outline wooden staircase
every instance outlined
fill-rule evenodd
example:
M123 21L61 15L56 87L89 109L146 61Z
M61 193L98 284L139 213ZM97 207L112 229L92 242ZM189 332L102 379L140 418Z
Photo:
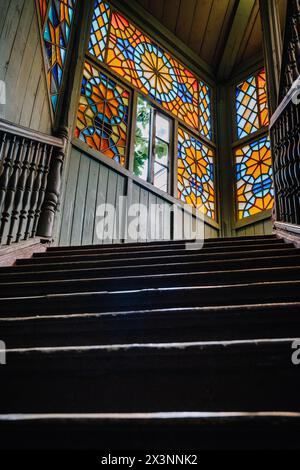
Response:
M0 412L0 448L107 449L144 449L181 450L257 448L299 448L300 416L300 367L292 364L293 342L300 337L300 251L273 236L252 238L207 240L202 251L186 251L184 242L163 242L144 244L63 248L49 248L46 253L38 253L28 260L19 260L13 268L0 268L0 337L7 345L7 366L0 366L1 389Z

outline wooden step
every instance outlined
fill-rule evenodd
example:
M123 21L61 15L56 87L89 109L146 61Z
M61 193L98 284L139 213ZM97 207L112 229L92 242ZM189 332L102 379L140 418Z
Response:
M186 413L174 412L170 413L94 414L50 414L20 415L12 414L0 416L0 449L23 450L90 450L105 451L106 457L110 451L120 451L126 449L127 453L131 451L159 450L163 452L172 451L182 459L182 451L186 451L217 450L260 450L299 449L300 414L283 412L235 413L216 413L200 412ZM87 454L83 454L84 462L87 462ZM76 459L80 461L81 455L77 454ZM51 454L46 457L51 460ZM197 465L201 461L197 458ZM144 458L138 455L137 459Z
M256 283L221 286L187 287L179 288L152 289L110 292L82 292L67 294L56 294L36 296L4 298L0 299L0 317L6 317L10 315L26 316L39 314L40 315L72 313L97 313L132 310L138 310L164 308L177 308L253 304L261 303L296 302L300 301L300 281L287 281L281 282Z
M39 315L22 318L7 317L0 320L1 337L10 348L27 347L75 346L79 344L83 346L140 343L154 343L212 341L259 339L264 339L267 335L269 339L283 338L295 335L300 338L300 303L284 304L250 305L237 306L155 310L70 315L66 314L44 317Z
M300 411L299 393L300 377L298 368L292 364L293 345L294 337L285 339L246 341L182 343L142 344L85 347L7 350L7 365L0 368L1 390L0 413L52 413L54 409L56 413L119 413L173 411L192 411L199 409L210 411L283 411Z
M147 274L136 276L87 278L56 280L25 281L8 283L0 283L0 298L29 296L34 295L79 293L90 292L103 292L120 290L125 291L144 289L170 288L196 286L213 286L232 285L244 283L246 284L262 282L287 281L300 281L300 264L299 266L245 270L237 270L213 272L206 272L202 273L196 272L169 274Z
M26 260L21 260L17 261L18 265L28 264L49 263L58 263L62 262L96 260L117 260L141 258L150 258L171 257L174 255L179 256L183 256L187 254L193 254L194 256L209 255L209 254L216 255L220 253L244 252L272 250L283 251L287 251L294 248L292 244L278 243L276 242L264 245L255 245L251 246L239 245L224 247L205 248L198 250L174 249L176 250L168 249L160 250L159 252L148 249L122 252L115 251L105 252L94 250L83 252L78 252L82 254L66 254L62 253L61 255L56 253L51 257L51 253L37 253L33 255L32 259Z
M188 243L183 241L184 242L179 242L155 244L146 244L148 243L132 245L128 244L118 245L101 245L76 247L50 248L44 253L46 257L49 256L61 256L71 254L71 255L112 253L133 252L151 251L159 253L160 251L179 250L185 250L187 245L193 245L195 243L195 250L197 246L195 242ZM218 248L225 248L239 246L249 246L247 247L270 245L284 245L285 243L282 239L272 238L266 238L268 239L248 240L250 239L243 240L235 239L235 241L205 241L204 246L199 249L205 248L209 249Z
M102 267L118 267L134 265L151 265L165 263L177 263L201 261L204 262L230 260L239 260L246 256L250 259L259 258L285 256L297 256L300 252L298 249L288 247L279 249L274 249L253 250L246 252L242 251L231 251L219 253L199 253L187 252L183 255L174 254L171 256L148 257L105 259L80 257L80 260L75 261L69 257L60 258L60 262L53 262L53 260L34 259L17 261L17 268L22 268L22 271L29 271L34 269L35 271L50 270L57 270L63 268L68 269ZM11 268L0 268L0 273L7 273L16 267Z
M0 271L0 283L54 280L75 279L104 277L105 278L121 276L125 277L130 276L166 274L197 272L202 273L216 271L223 271L224 275L229 271L234 270L261 269L300 266L300 251L295 251L293 255L281 255L270 257L259 257L222 260L204 261L175 262L171 261L161 264L139 265L135 264L110 267L101 267L96 263L91 268L80 268L78 264L76 268L72 268L64 269L64 266L59 265L55 271L52 266L45 266L45 270L37 271L35 266L15 266L4 271Z
M194 243L195 239L189 240L168 240L148 242L123 243L96 245L65 246L53 246L48 248L48 251L56 251L56 252L68 250L77 251L75 250L90 249L100 248L107 249L114 249L126 247L130 248L151 247L159 247L163 245L167 245L171 246L180 244L184 245ZM244 243L266 242L277 240L281 240L275 236L277 235L269 235L265 236L242 237L226 238L222 238L206 239L204 244L228 244L237 242Z

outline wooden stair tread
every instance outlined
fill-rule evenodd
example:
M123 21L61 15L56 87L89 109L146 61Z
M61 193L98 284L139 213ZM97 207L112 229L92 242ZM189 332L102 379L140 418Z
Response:
M299 448L300 412L298 390L300 379L297 368L292 364L293 344L300 336L300 250L271 236L239 239L208 240L203 250L187 251L183 241L89 247L53 247L29 260L20 260L14 267L0 269L0 328L7 345L7 365L0 368L0 377L3 384L0 405L0 432L5 436L0 445L9 448L15 443L22 448L86 448L90 445L120 448L120 443L128 443L128 448L141 449L161 442L169 448L178 449L178 442L188 449L193 443L205 449L256 446Z
M0 283L0 297L5 296L12 295L13 297L25 295L55 293L83 292L117 290L133 290L147 288L180 287L194 285L202 286L215 284L219 286L223 284L241 284L241 282L253 283L271 281L278 281L299 280L300 265L298 266L274 268L240 270L220 271L179 273L165 274L154 274L148 275L145 271L144 275L120 277L102 277L71 279L26 281L10 283Z

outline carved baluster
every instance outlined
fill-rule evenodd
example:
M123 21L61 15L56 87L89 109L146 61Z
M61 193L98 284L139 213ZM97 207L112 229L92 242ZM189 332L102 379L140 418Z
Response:
M292 20L292 35L294 47L296 63L297 63L298 70L299 72L300 66L300 44L299 25L299 19L296 18L298 17L293 17Z
M14 161L18 152L19 142L16 136L12 140L8 140L7 144L5 147L3 162L3 169L0 178L0 211L1 211L7 190L9 179Z
M296 146L295 151L295 160L294 164L295 168L294 171L297 184L295 193L296 211L295 223L300 225L300 106L298 105L293 107L295 119L295 127L294 129Z
M0 224L0 245L3 241L3 237L5 228L11 217L14 203L15 193L16 195L17 186L20 174L22 162L24 155L24 151L25 139L22 139L19 146L18 145L18 150L17 155L12 166L12 172L9 178L8 184L7 185L7 189L4 201L3 209Z
M285 110L283 115L284 127L284 154L282 162L283 166L283 190L284 212L284 221L287 222L290 216L289 197L289 190L291 182L289 179L288 169L289 161L290 142L289 138L288 121L288 116Z
M26 222L29 209L29 205L32 189L34 178L35 166L39 153L40 145L36 142L31 141L30 144L28 158L28 169L22 203L22 208L20 212L20 217L16 240L17 244L20 241L23 235L23 227L25 222Z
M298 166L299 164L299 158L300 156L298 152L299 134L297 111L296 107L292 103L290 109L291 114L292 130L292 136L294 144L293 147L293 153L291 157L292 163L291 168L293 180L292 198L293 202L293 218L292 223L297 223L297 213L298 215L300 210L298 194L300 183L300 175Z
M4 154L7 143L7 134L2 132L0 134L0 173L1 175L2 162L4 158Z
M282 172L282 164L283 142L283 120L282 116L280 116L278 124L278 142L279 140L278 149L278 156L277 160L278 164L277 166L278 170L277 172L278 190L278 207L279 209L278 214L281 222L282 220L283 222L283 198L282 193L283 189Z
M287 87L286 94L288 93L292 86L294 82L293 72L291 64L290 63L287 65L286 74L286 83Z
M288 198L290 211L289 216L289 222L293 224L294 213L295 215L294 198L295 181L294 168L294 154L295 150L294 129L294 122L292 108L290 105L287 107L288 123L288 129L289 147L288 162L287 169L289 185L288 188Z
M285 191L286 186L285 183L285 161L286 151L285 140L286 132L285 119L285 115L283 112L281 119L281 143L280 164L280 172L281 194L281 213L282 221L286 221L286 214Z
M296 57L295 46L293 42L291 42L289 46L288 53L289 62L290 66L292 80L292 84L299 76L299 72Z
M293 171L294 169L294 148L295 150L294 134L293 130L294 130L293 116L291 107L290 106L286 109L287 121L287 132L286 130L288 144L287 149L286 174L287 187L286 194L287 203L288 209L288 213L287 222L293 223L293 219L295 211L294 204L294 200L293 196L295 180Z
M284 203L284 212L285 222L288 222L290 220L292 209L290 203L290 187L292 182L289 171L289 162L291 150L291 145L289 127L289 117L288 112L289 111L285 110L284 115L284 144L283 167L283 173L284 189L283 193Z
M31 226L34 217L38 195L38 190L39 190L38 186L39 182L38 167L40 159L42 155L42 149L40 144L38 144L37 150L31 163L30 168L30 189L31 187L30 196L29 209L27 215L27 222L25 231L24 240L30 239L30 234Z
M279 126L278 120L274 125L271 131L272 144L273 150L273 168L274 176L273 174L274 183L274 187L276 206L276 210L277 218L278 220L279 214L279 207L278 203L279 199L279 188L280 190L278 175L279 177L279 169L278 160L280 148Z
M300 0L293 0L293 10L294 10L292 26L293 34L293 40L295 47L296 59L298 64L298 68L300 72ZM295 125L295 140L297 144L297 149L295 153L295 164L297 173L297 177L300 178L299 167L300 161L299 163L300 155L300 124L299 105L294 107ZM300 222L300 215L298 210L297 213L298 225ZM297 200L298 198L297 205L299 202L299 193L300 189L298 185L297 189L298 193Z
M46 193L38 228L38 235L47 238L52 238L53 230L55 220L55 216L58 208L60 197L62 173L68 134L68 130L63 128L60 132L60 136L64 142L64 148L58 150L53 154L50 169Z
M26 141L26 144L24 148L24 157L22 160L21 172L16 189L14 200L13 210L12 210L10 226L8 236L8 245L11 245L14 235L14 230L18 220L20 221L20 217L21 215L20 210L23 206L22 202L23 200L26 183L27 176L29 167L29 161L32 144L32 141Z
M298 26L298 33L300 33L300 0L293 0L293 16L297 19L299 19Z
M45 196L51 160L52 159L53 147L48 148L44 146L43 158L42 158L40 170L42 176L38 198L37 206L34 219L32 234L31 235L33 239L36 235L41 212L43 203Z

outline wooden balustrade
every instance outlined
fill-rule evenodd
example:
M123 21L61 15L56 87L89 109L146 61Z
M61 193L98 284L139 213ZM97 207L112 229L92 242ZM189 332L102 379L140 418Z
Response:
M292 0L288 2L287 11L286 26L284 46L283 53L282 68L280 90L280 101L282 101L288 93L294 82L300 76L300 0Z
M288 3L286 31L284 50L284 58L283 58L279 105L271 120L271 135L273 155L274 182L276 197L276 218L278 222L296 225L300 225L300 110L299 106L300 86L300 79L299 81L300 70L300 0L293 0Z
M54 180L57 176L57 159L63 162L65 143L62 138L57 138L28 130L19 126L13 125L5 121L0 121L0 244L10 244L33 238L37 235L51 237L54 218L47 219L47 215L49 203L49 194L53 193L52 188L54 184L59 197L60 186ZM39 232L39 224L44 214L48 223L44 223ZM56 200L51 207L53 214L57 208ZM61 165L59 169L61 173Z

